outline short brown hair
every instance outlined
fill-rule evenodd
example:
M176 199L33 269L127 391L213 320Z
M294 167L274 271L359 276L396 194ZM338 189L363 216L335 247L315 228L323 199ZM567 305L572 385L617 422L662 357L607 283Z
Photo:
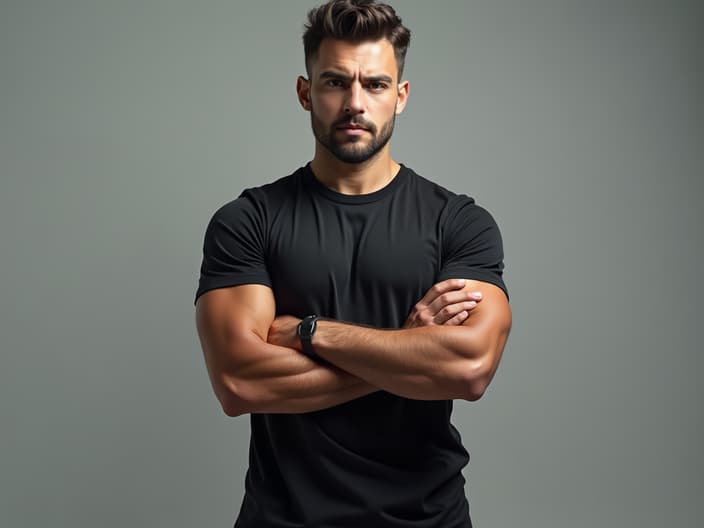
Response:
M406 53L410 42L410 30L402 25L402 21L391 6L371 0L331 0L326 3L309 11L303 39L306 69L310 76L310 64L315 57L323 40L329 38L356 43L367 41L386 39L393 45L400 80L403 72Z

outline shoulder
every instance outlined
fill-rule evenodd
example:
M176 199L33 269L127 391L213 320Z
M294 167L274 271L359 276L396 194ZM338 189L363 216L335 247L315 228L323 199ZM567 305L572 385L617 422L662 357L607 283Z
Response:
M438 204L437 227L440 238L441 264L438 281L450 278L466 278L492 284L508 294L503 278L503 242L499 228L492 214L485 208L477 204L474 198L465 194L459 194L414 172L409 170L411 186L415 186L420 194L428 197L425 201Z
M212 220L235 221L243 216L250 217L266 218L272 211L276 211L284 201L295 195L295 189L302 184L303 168L299 168L291 174L260 186L245 188L238 197L222 205L216 209L212 216Z
M484 208L476 203L474 198L466 194L460 194L424 176L420 175L408 167L404 166L407 174L407 179L409 183L408 187L413 192L423 196L430 202L434 202L440 205L442 209L440 219L442 223L450 222L451 223L459 219L458 217L484 219L491 218L491 214Z
M408 187L414 191L421 192L435 196L445 198L446 200L458 196L456 193L428 178L418 173L411 168L404 165L402 165L402 171L404 171L408 182Z
M459 245L468 245L474 247L482 246L489 244L501 252L502 241L498 226L492 214L484 207L478 204L474 197L468 195L455 192L410 170L411 180L425 196L435 197L441 204L438 226L442 235L444 244L448 247L455 247Z
M449 205L458 201L466 203L474 203L474 199L464 194L460 194L413 170L413 169L402 164L402 170L405 171L406 177L409 184L408 187L418 192L422 192L434 196L441 198Z

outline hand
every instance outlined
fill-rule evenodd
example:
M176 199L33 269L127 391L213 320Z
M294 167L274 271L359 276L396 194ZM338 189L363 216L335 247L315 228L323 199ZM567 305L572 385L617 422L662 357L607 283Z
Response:
M267 343L271 344L301 350L300 340L297 335L297 327L301 320L295 317L287 315L283 315L275 318L270 327L267 339Z
M463 279L449 279L433 285L421 300L414 306L402 328L410 328L437 325L460 325L468 318L470 313L481 300L481 292L463 291L466 281Z

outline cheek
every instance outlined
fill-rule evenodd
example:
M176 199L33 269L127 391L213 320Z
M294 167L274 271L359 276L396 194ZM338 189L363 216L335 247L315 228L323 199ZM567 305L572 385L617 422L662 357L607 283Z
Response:
M329 94L324 95L320 95L313 97L311 101L314 108L319 115L333 115L337 113L341 104L339 97Z
M369 109L377 115L387 117L395 114L396 108L397 98L393 98L385 99L384 100L372 101L369 104Z

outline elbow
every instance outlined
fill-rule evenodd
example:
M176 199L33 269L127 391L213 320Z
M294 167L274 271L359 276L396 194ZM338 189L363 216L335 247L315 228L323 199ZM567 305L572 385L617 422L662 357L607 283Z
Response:
M482 398L488 385L489 384L483 384L473 383L466 388L463 395L462 399L467 400L465 401L475 402Z
M215 390L217 398L225 415L229 417L235 417L252 412L254 412L252 403L244 396L241 383L229 377L223 377Z
M459 390L460 398L469 401L475 402L482 398L486 391L490 383L494 369L488 358L482 358L478 359L474 359L464 364L460 376L460 385Z
M225 398L219 398L219 399L223 413L229 417L236 417L247 413L248 412L244 402L234 397L229 397Z
M482 398L491 382L497 369L501 358L508 333L508 327L505 332L500 334L498 339L489 341L482 350L472 357L465 356L465 358L462 362L458 376L461 385L459 390L460 398L469 401L477 401Z

